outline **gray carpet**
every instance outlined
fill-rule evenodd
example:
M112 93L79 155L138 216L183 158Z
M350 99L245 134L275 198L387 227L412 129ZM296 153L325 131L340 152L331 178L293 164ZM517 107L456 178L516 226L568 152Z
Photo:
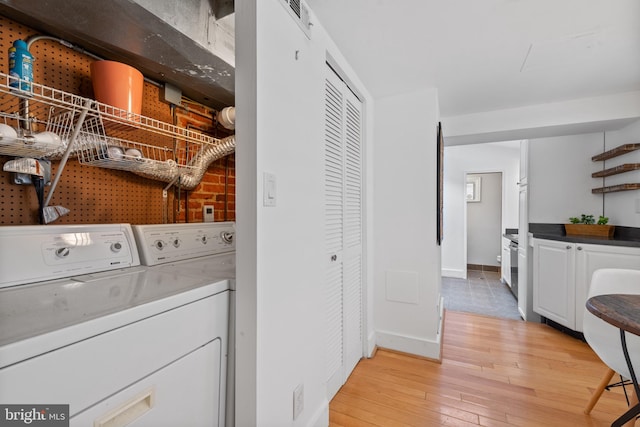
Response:
M468 279L442 277L442 292L444 299L444 305L447 310L475 313L496 317L521 320L517 305L517 301L506 285L501 282L499 273L476 271L468 271Z

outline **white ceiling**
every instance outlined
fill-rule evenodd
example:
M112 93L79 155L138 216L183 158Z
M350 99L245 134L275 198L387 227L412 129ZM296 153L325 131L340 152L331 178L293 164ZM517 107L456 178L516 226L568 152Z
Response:
M636 0L307 0L308 4L373 96L377 98L427 87L438 87L441 114L444 117L630 91L640 89L640 1Z

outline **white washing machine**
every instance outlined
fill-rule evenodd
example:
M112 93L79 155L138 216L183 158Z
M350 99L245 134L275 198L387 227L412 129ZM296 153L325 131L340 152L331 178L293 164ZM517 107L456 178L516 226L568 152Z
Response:
M225 406L230 280L205 280L200 276L140 266L137 248L131 227L126 224L71 226L0 226L0 403L5 404L70 404L70 426L224 426Z

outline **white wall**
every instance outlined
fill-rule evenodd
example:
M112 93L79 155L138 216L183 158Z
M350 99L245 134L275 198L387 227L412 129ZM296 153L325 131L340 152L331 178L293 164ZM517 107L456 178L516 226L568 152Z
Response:
M640 214L637 210L636 206L640 205L640 190L634 190L628 191L609 193L605 195L605 216L608 216L611 224L633 227L640 227ZM640 120L620 130L606 133L606 151L623 144L634 143L640 143ZM608 186L626 183L640 183L640 170L630 172L606 177L604 185ZM602 162L599 162L602 168L610 168L621 164L630 163L640 163L640 150ZM598 182L602 184L602 180L593 179L594 183Z
M529 168L528 172L529 192L529 223L567 223L569 218L586 214L592 214L597 216L602 214L602 195L592 194L591 189L600 185L601 181L591 177L592 173L597 171L601 168L601 164L592 161L591 157L602 152L604 146L602 133L595 133L569 136L535 139L529 140Z
M326 397L326 382L324 280L324 154L323 145L324 123L324 73L328 54L338 63L367 105L372 104L369 95L314 17L311 41L307 39L278 0L267 0L258 2L236 2L236 40L237 172L238 197L237 220L237 356L236 425L269 427L296 426L324 426L328 424L328 403ZM276 207L262 207L263 172L276 174ZM293 389L304 383L304 412L293 422ZM367 121L371 121L371 109L367 109Z
M468 174L467 178L480 178L480 190L481 196L479 202L467 202L467 264L490 266L499 266L497 256L502 254L502 221L502 173L483 173L481 174Z
M510 228L518 228L518 200L519 158L520 141L466 145L445 147L444 162L444 225L442 251L442 275L452 277L466 278L467 250L466 223L465 174L473 172L502 172L503 180L503 204L501 229ZM447 130L443 124L443 130L446 136Z
M375 246L374 268L375 300L374 306L375 316L376 339L379 346L435 358L440 356L439 314L438 307L440 296L440 248L436 242L436 128L439 114L437 93L436 89L425 89L405 94L377 99L376 106L374 166L374 211L376 223L374 232Z

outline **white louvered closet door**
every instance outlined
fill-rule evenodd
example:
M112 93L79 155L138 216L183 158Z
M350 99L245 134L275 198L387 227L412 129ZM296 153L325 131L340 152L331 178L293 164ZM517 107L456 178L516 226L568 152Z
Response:
M343 309L345 322L344 333L344 344L346 376L350 374L363 355L362 326L362 149L361 116L362 104L348 88L346 95L345 126L345 193L343 263Z
M332 398L342 385L362 356L362 211L362 194L361 103L328 66L325 90L325 221L326 267L325 285L327 314L327 358L328 398Z

